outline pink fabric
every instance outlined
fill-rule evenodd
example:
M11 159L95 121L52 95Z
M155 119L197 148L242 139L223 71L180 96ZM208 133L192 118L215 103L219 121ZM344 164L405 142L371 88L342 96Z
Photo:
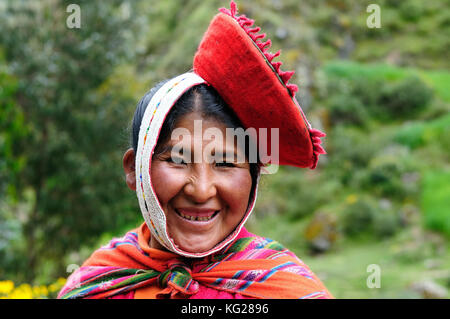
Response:
M221 291L201 285L199 290L198 293L190 297L190 299L255 299L250 297L249 297L236 293L230 293L225 291Z
M107 299L134 299L134 297L135 291L130 291L130 292L123 294L114 295L114 296L106 298Z
M196 294L191 296L189 299L255 299L248 296L244 296L240 294L217 290L206 286L199 283L199 290ZM131 291L125 294L121 294L110 297L107 299L134 299L135 291ZM241 230L237 238L237 239L247 237L253 236L254 235L247 231L244 226Z
M200 284L198 293L190 297L189 299L255 299L250 297L244 296L240 294L235 293L231 293L210 288ZM129 293L116 295L107 299L134 299L135 291L130 291Z

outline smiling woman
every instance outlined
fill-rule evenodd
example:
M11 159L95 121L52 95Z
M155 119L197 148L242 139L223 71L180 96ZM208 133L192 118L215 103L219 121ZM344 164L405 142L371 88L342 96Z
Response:
M168 231L178 248L189 252L198 253L210 250L235 229L244 216L249 204L251 190L255 188L259 168L257 163L237 162L238 153L246 153L245 149L235 144L234 140L226 139L226 128L242 127L239 121L213 88L203 84L192 88L182 95L169 113L162 128L151 164L151 179L157 197L166 217ZM134 171L134 148L125 154L124 167L126 172ZM200 150L211 150L214 155L232 153L236 157L214 161L206 157L212 156ZM220 130L223 139L207 139L205 132L210 129ZM170 138L169 133L181 127L188 133L178 138ZM173 146L182 143L182 154L174 154ZM151 247L161 248L159 242L152 237ZM201 123L202 134L195 134L195 125ZM199 152L203 158L195 162L192 156ZM136 116L133 122L140 125L141 121ZM135 188L135 182L131 180L130 188Z
M266 147L280 152L273 164L315 168L320 154L324 152L320 145L320 137L325 134L311 128L295 98L296 87L286 82L292 73L280 71L280 63L269 64L273 57L255 34L255 29L248 29L254 23L243 16L237 17L236 5L232 1L231 10L223 9L213 20L200 45L194 60L194 70L159 83L140 100L133 119L132 147L124 153L123 166L128 187L136 193L145 223L96 251L69 279L59 294L59 298L328 298L332 296L310 269L293 253L275 241L249 233L244 226L255 205L260 175L264 165L251 159L258 159L259 149L254 147L262 136L245 135L244 139L226 134L227 130L274 128L280 131L279 140L267 135Z

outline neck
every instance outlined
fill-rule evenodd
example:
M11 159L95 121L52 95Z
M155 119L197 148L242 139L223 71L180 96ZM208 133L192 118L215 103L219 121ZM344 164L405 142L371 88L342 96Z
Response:
M160 244L158 240L157 241L154 237L150 237L149 244L150 247L153 248L164 251L169 251L164 246Z

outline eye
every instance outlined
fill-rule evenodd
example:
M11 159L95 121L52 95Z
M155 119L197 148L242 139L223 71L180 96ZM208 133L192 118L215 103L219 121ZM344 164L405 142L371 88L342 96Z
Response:
M165 161L171 163L181 165L187 165L187 164L183 158L181 157L174 157L170 156L166 158Z
M215 164L217 165L215 166L220 167L235 167L235 164L231 162L220 162Z

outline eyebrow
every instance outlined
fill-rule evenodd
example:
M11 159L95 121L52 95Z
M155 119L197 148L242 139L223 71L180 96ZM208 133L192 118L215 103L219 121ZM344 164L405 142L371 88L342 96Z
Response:
M232 151L222 152L218 151L217 154L219 157L220 155L222 159L227 160L232 159L232 161L236 160L236 162L239 158L238 154L239 155L237 151ZM159 152L154 154L155 155L160 155L164 154L171 153L175 146L176 145L173 145L167 144L163 146ZM214 157L216 154L216 150L213 150L211 154L210 155ZM193 153L189 151L189 154L185 154L188 155L193 156ZM243 158L245 163L246 157L244 154ZM179 149L182 150L186 150L183 148ZM178 154L181 155L186 155L184 154Z
M175 146L176 145L171 145L168 144L164 145L158 153L155 153L155 155L163 155L161 154L171 153L173 149ZM184 148L181 148L181 150L184 150Z
M231 159L234 161L236 159L237 161L238 157L238 153L236 151L228 152L219 152L221 151L217 152L217 155L221 156L221 158L226 160ZM211 155L212 157L216 156L216 151L214 150Z

